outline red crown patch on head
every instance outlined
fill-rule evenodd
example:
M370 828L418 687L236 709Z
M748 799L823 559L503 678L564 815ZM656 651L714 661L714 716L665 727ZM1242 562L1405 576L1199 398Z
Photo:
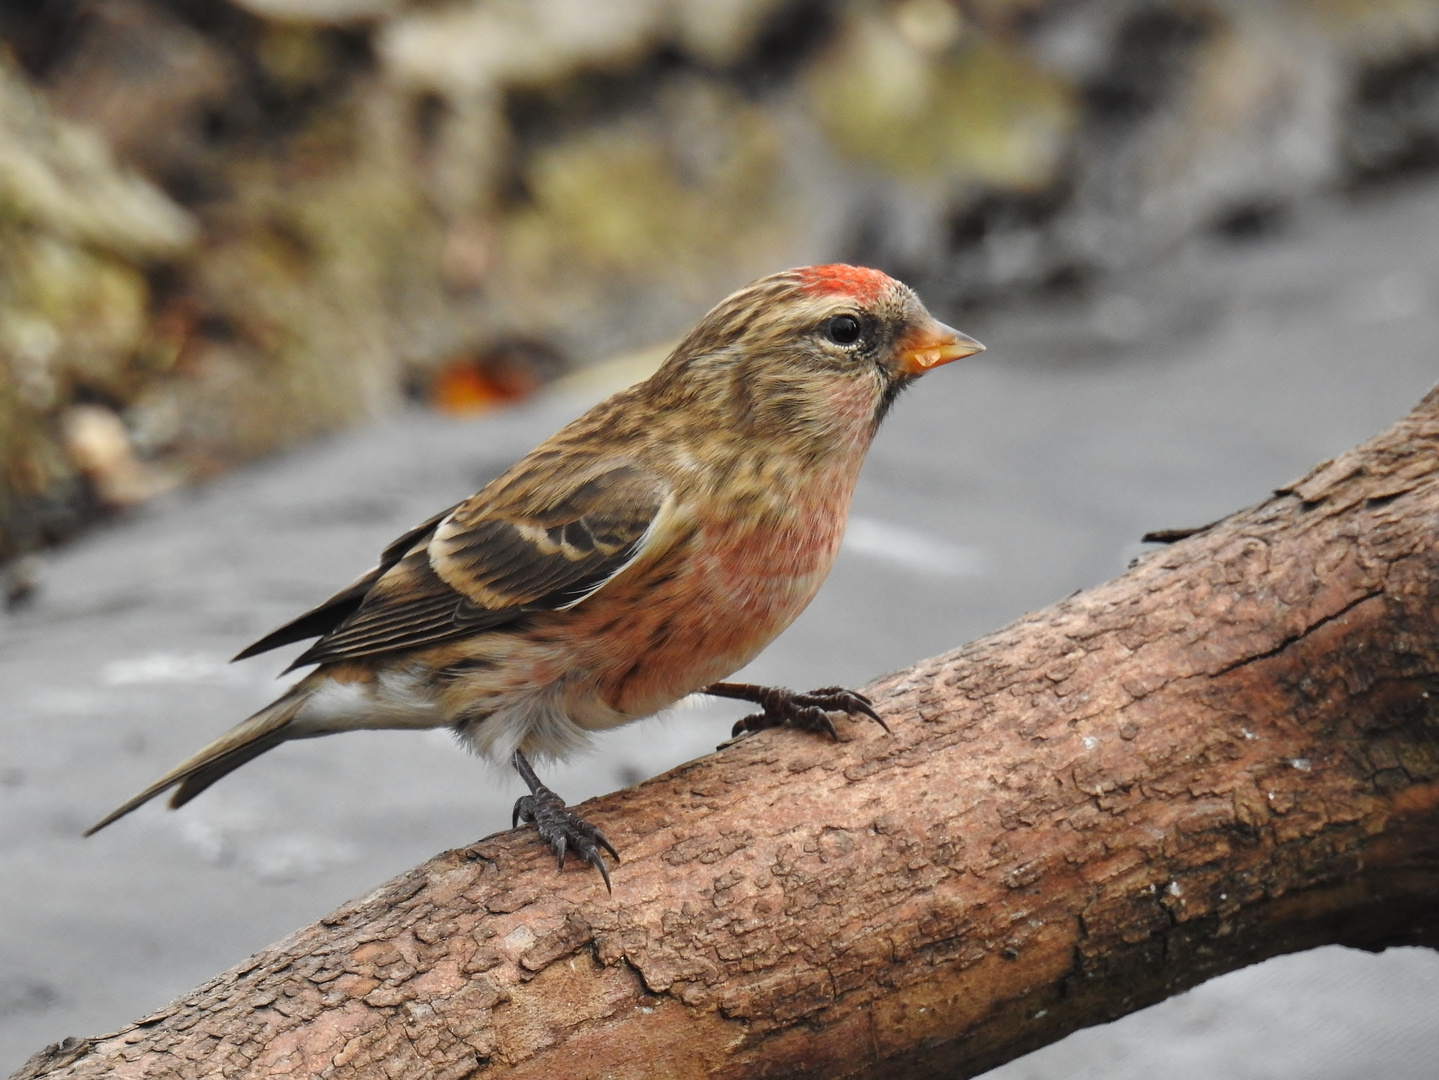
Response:
M879 270L842 264L829 264L802 268L798 273L802 288L811 295L848 295L862 303L870 303L876 300L894 280Z

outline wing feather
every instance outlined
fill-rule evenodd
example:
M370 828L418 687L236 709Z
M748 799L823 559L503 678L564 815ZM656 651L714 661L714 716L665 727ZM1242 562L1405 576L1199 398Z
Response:
M457 504L435 515L403 534L383 550L375 567L327 600L259 639L232 658L232 663L292 643L323 635L333 630L357 611L370 591L383 575L399 562L418 542L427 542L437 526L461 504Z
M567 609L581 602L629 565L644 547L668 494L664 485L649 472L627 464L584 476L562 498L539 501L545 485L514 484L487 490L410 532L386 549L380 566L331 600L256 643L242 656L317 633L323 635L290 666L329 663L425 647L511 623L530 612Z
M648 533L668 491L650 472L628 463L583 477L559 498L541 488L516 484L518 499L498 506L466 504L438 527L428 550L436 573L452 587L486 610L534 605L562 590L568 593L591 591L629 562Z

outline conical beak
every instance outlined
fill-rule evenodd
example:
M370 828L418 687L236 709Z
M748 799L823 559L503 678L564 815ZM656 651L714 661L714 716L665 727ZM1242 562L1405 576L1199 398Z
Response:
M899 351L899 368L905 374L916 376L937 367L984 351L985 345L963 333L937 321L931 321L929 325L907 335L901 343Z

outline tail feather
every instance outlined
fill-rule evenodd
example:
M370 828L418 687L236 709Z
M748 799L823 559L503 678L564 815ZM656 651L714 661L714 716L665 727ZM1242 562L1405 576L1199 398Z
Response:
M246 744L228 752L191 772L182 779L168 803L170 809L178 809L227 774L287 740L290 733L282 729L261 736Z
M169 802L172 808L182 806L223 776L292 737L289 724L309 696L309 692L296 689L244 721L140 792L83 833L88 837L173 787L179 786Z

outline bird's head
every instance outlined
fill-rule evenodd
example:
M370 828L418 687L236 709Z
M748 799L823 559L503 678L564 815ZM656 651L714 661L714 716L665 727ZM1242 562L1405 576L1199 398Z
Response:
M877 270L836 264L789 270L760 279L722 301L684 339L654 378L655 390L701 404L712 401L722 415L748 428L799 439L846 437L867 442L900 390L931 369L983 350L982 344L934 319L909 287Z

